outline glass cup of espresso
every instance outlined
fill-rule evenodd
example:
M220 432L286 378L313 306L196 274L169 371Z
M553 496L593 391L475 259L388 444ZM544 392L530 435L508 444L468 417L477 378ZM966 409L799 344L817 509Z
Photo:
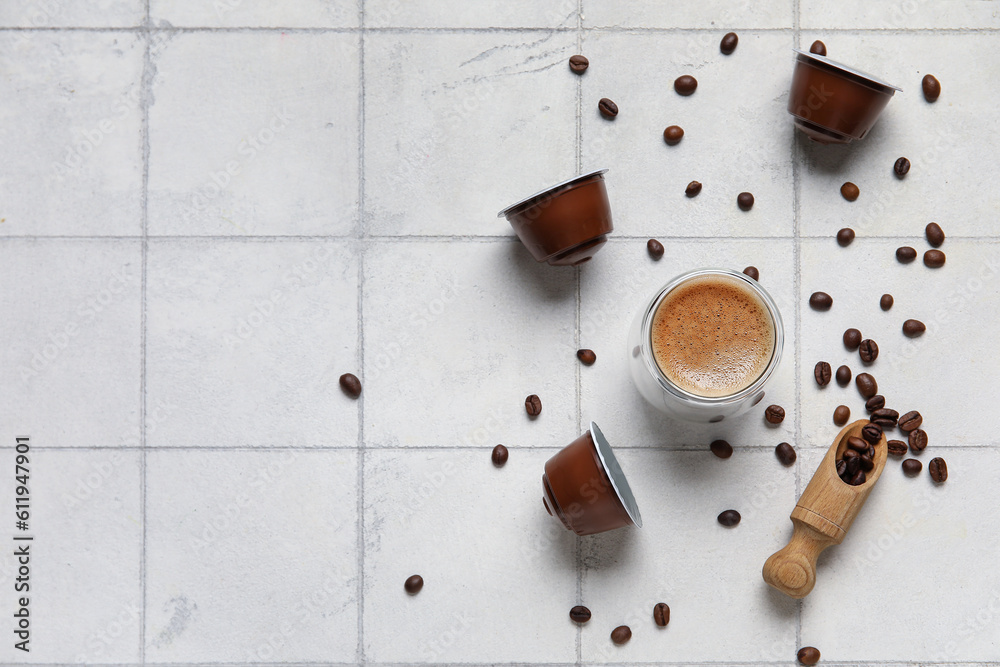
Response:
M763 399L765 386L780 362L784 337L782 319L774 301L758 282L734 270L705 268L680 275L663 287L635 317L628 338L629 369L636 386L648 403L673 417L689 421L714 423L744 413Z

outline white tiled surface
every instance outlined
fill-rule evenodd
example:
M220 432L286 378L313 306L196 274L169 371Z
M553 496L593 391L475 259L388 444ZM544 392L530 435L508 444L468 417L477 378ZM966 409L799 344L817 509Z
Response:
M992 337L1000 299L1000 236L994 233L998 111L989 84L999 76L997 3L649 2L556 2L168 0L11 0L0 4L0 356L0 458L12 469L14 436L31 435L33 652L0 646L0 663L217 665L588 664L785 665L802 644L820 647L826 665L997 664L1000 660L1000 577L992 565L1000 545L1000 462L993 383L1000 372ZM646 408L626 376L623 340L635 311L659 286L681 271L705 265L757 268L785 318L786 354L765 402L744 419L709 427L671 422ZM882 355L871 368L891 406L922 411L932 445L919 458L947 457L952 478L944 486L902 476L894 459L846 541L821 557L817 589L800 605L768 589L760 565L790 536L789 512L835 431L830 414L841 402L864 414L855 387L817 387L811 377L816 360L862 368L839 338L850 325L879 341ZM868 139L852 147L819 147L796 135L785 112L791 48L822 38L831 54L903 86ZM544 462L594 418L616 446L644 514L645 528L577 539L543 512L539 480ZM617 232L595 260L578 270L535 264L495 211L549 183L599 165L607 167ZM944 269L895 262L898 245L927 249L921 230L933 219L949 233ZM920 77L936 73L945 91L934 106L921 100ZM336 380L350 370L365 381L360 401L344 397ZM797 445L799 462L783 469L771 452L781 440ZM4 547L0 575L10 609L15 562ZM686 72L701 82L693 97L674 95L671 81ZM0 476L0 513L13 512L14 476ZM805 303L815 289L834 295L833 310L816 314ZM726 462L708 454L706 443L721 436L737 448ZM583 629L567 620L568 608L582 601L595 615ZM929 332L912 342L899 332L908 317L925 320ZM767 427L760 413L772 401L787 408L783 425ZM672 607L670 627L658 630L649 615L658 600ZM578 79L565 64L576 51L591 58L591 70ZM512 450L506 468L493 468L488 451L499 441ZM622 622L632 626L632 643L615 648L607 635ZM733 56L718 54L718 39L731 28L741 36ZM686 128L682 144L668 148L660 136L669 123ZM728 507L744 514L736 529L721 528L714 517ZM540 394L544 412L530 421L521 407L529 393ZM406 596L401 582L415 572L427 580L420 596ZM650 261L643 246L650 235L667 245L661 262ZM614 123L595 113L603 95L622 108ZM862 198L848 204L837 191L845 179L861 186ZM914 163L903 182L890 172L900 154ZM845 250L832 237L844 225L859 237ZM598 364L579 366L576 348L594 348ZM743 189L758 199L748 214L734 206ZM697 199L682 195L692 178L705 184ZM896 297L889 313L877 308L883 291Z

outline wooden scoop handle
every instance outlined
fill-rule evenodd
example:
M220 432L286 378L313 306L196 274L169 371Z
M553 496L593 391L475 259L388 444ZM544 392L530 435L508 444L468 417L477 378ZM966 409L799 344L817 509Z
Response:
M835 539L821 533L802 521L793 518L793 535L788 544L768 558L763 567L763 577L769 585L790 596L797 599L805 597L814 587L816 579L816 564L819 554L827 547L837 543Z

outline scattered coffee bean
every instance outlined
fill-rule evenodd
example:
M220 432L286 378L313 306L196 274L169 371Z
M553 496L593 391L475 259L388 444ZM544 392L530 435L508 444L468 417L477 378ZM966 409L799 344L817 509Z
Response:
M775 449L775 454L779 461L782 465L788 467L793 465L797 457L795 450L788 442L782 442L777 445Z
M938 99L941 92L941 86L939 81L931 74L926 74L922 80L922 89L925 99L929 102L933 103Z
M896 161L893 167L893 170L896 176L901 179L907 174L910 169L911 163L906 157L899 157Z
M664 140L669 146L677 145L682 139L684 135L684 130L680 127L676 125L672 125L665 128L663 135Z
M785 411L781 406L775 405L769 405L765 411L765 418L768 423L776 425L782 423L785 417Z
M572 621L576 623L581 624L588 622L592 616L591 611L586 606L578 605L572 608L569 613L569 616Z
M902 326L902 331L905 336L912 338L922 335L926 329L926 327L921 321L914 319L907 319Z
M502 467L507 462L509 455L508 449L503 444L498 444L493 449L491 457L493 464L497 467Z
M537 395L531 394L525 400L525 407L527 414L531 417L537 417L540 413L542 409L542 405L540 399Z
M907 444L903 441L899 440L889 440L887 444L888 454L895 456L904 456L908 450Z
M419 575L412 575L405 580L404 587L406 592L411 595L415 595L421 591L424 583L422 577Z
M832 297L828 294L824 292L814 292L809 299L809 304L812 309L819 311L827 311L832 307L833 301Z
M822 56L826 56L827 52L826 45L821 40L817 40L813 42L810 48L810 53Z
M731 457L733 453L733 448L726 440L714 440L710 445L711 452L716 456L722 459L727 459Z
M747 266L743 271L744 274L756 281L759 281L759 272L757 268L753 266Z
M847 467L846 463L843 459L839 459L836 463L836 468L838 476L843 479L847 474Z
M738 524L741 520L741 516L739 512L735 510L726 510L719 514L717 519L720 524L727 527L732 527Z
M344 393L350 397L357 399L360 395L362 391L362 386L360 381L354 374L346 373L339 377L340 386Z
M572 55L569 60L569 67L574 73L581 74L587 70L589 66L589 61L584 55Z
M883 428L877 423L871 422L863 427L861 432L862 438L870 444L873 445L877 444L881 439L883 435Z
M859 392L866 399L872 397L878 392L877 382L873 376L867 373L859 373L855 379L855 382Z
M702 183L695 181L691 181L687 186L685 190L685 195L690 198L697 196L702 190Z
M835 375L837 383L842 387L846 387L850 383L852 375L850 368L845 365L841 365L837 370Z
M647 250L651 258L658 261L664 256L664 247L657 239L649 239L647 242Z
M881 395L877 394L866 400L865 405L866 410L869 414L878 409L884 408L885 404L885 398Z
M580 362L585 365L589 366L593 365L596 361L596 353L589 349L581 349L577 351L577 356Z
M852 202L857 200L860 194L860 191L857 185L851 182L845 182L840 189L842 196L848 201Z
M898 425L901 430L908 432L919 428L922 424L922 415L917 411L910 411L901 416L898 421Z
M737 198L737 203L739 208L744 211L748 211L754 206L754 196L748 192L741 192Z
M668 625L670 618L670 609L668 605L662 602L655 605L653 611L653 618L656 625L660 627L664 627Z
M857 350L862 340L862 334L857 328L848 328L843 335L843 341L846 348L850 350Z
M626 643L631 639L632 633L628 626L623 625L615 628L611 633L610 637L613 643L617 645L622 645Z
M618 107L613 101L607 98L601 98L598 105L598 110L603 117L610 120L614 119L618 114Z
M887 311L891 309L894 303L894 299L892 295L887 293L882 295L880 299L880 306L883 311Z
M880 408L873 411L870 416L870 420L879 426L883 429L889 429L894 428L897 424L899 416L898 411L888 408Z
M872 339L864 339L859 346L859 356L864 363L872 363L877 359L879 351L877 344Z
M925 226L925 233L928 243L935 248L941 247L945 240L945 235L941 227L936 222L932 222Z
M933 482L939 484L945 482L948 477L947 465L944 459L937 456L928 463L928 470Z
M683 96L688 96L694 93L698 84L697 80L693 76L687 75L683 75L674 80L674 88L677 93Z
M917 252L914 248L907 246L901 246L895 252L896 258L901 263L907 264L913 261L917 257Z
M904 474L909 477L916 477L922 471L922 463L918 460L910 458L912 459L907 459L902 462L902 469Z
M834 410L833 417L834 424L838 426L842 426L846 424L850 417L850 410L848 406L840 405Z
M930 268L939 268L945 265L946 259L945 253L939 250L933 249L925 252L923 258L924 265Z
M814 368L814 376L817 384L822 387L828 385L832 377L832 370L830 364L824 361L819 361Z
M855 238L855 233L853 229L849 228L843 228L838 231L836 238L838 243L841 247L846 247L850 245Z
M724 35L720 43L720 50L723 55L731 55L737 47L738 43L738 37L735 32L730 32Z
M927 447L928 441L928 436L924 430L918 428L909 432L908 437L908 443L911 451L918 453L922 451Z

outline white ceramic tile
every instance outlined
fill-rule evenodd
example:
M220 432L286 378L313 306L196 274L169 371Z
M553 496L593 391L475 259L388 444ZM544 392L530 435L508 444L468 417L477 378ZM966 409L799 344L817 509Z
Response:
M276 3L265 0L215 0L211 2L191 2L187 0L150 0L150 13L154 24L165 22L172 26L219 27L290 27L313 28L344 28L357 27L360 23L359 0L301 0L291 3Z
M44 28L69 27L130 27L142 25L144 17L144 0L88 0L84 2L75 2L68 0L5 0L0 6L0 26L9 27Z
M364 262L365 372L365 438L369 446L421 446L509 444L520 446L561 446L576 438L576 349L574 342L576 291L574 269L537 264L519 242L449 242L371 243ZM528 418L524 406L526 396L539 395L543 410L536 419Z
M568 59L576 50L576 35L571 33L506 32L461 34L425 33L371 33L365 39L365 208L368 233L389 235L420 234L498 235L512 233L508 224L495 216L499 210L550 185L574 176L576 160L576 77L568 68Z
M577 28L578 0L560 0L548 3L538 3L531 0L514 0L502 3L482 3L459 0L368 0L365 4L365 27L404 27L421 28L434 27L457 28L518 28L522 27L541 28Z
M144 40L134 33L71 33L47 32L0 32L0 99L17 101L5 104L0 112L0 183L5 197L0 209L0 234L17 236L44 235L133 235L141 233L141 178L140 93Z
M286 242L269 244L250 242L151 241L148 254L147 319L147 441L149 445L188 446L357 446L357 402L344 395L339 388L339 375L357 371L357 260L342 244L333 242ZM156 405L164 407L160 418L148 411Z
M358 178L358 137L359 35L253 32L184 34L160 43L154 57L156 70L150 112L149 233L155 235L341 235L352 232L357 218Z
M9 473L0 477L0 491L11 518L0 563L0 584L7 593L7 639L2 650L4 664L48 663L57 664L138 663L142 597L139 566L142 542L142 517L140 495L141 472L138 452L115 450L69 451L39 450L45 441L26 428L32 449L27 452L29 503L28 531L14 531L15 463L14 438L3 440L11 447L0 454ZM28 654L14 648L14 623L15 603L21 596L28 598L30 641ZM18 570L22 564L14 551L27 546L27 576ZM10 541L14 534L34 537L32 541ZM15 585L28 585L28 589L15 590Z
M864 69L904 89L893 97L869 135L855 146L821 146L801 136L801 227L803 235L830 236L846 225L865 235L921 235L926 222L937 221L950 234L976 236L993 233L988 222L1000 205L1000 193L996 188L982 188L983 157L1000 151L1000 140L994 132L984 131L983 121L995 112L992 99L977 93L982 82L1000 77L1000 61L990 56L996 40L994 34L968 34L960 36L963 58L954 58L957 37L937 34L883 35L839 33L817 35L826 42L829 56ZM943 93L936 103L926 103L921 92L921 79L928 72L940 79ZM856 182L862 193L855 202L845 201L838 190L845 181ZM904 180L895 178L893 164L902 155L913 163Z
M375 663L571 662L575 661L577 632L567 614L577 602L577 555L574 535L546 513L542 503L541 472L552 452L512 447L508 463L499 470L492 465L488 445L480 451L368 451L365 456L365 578L364 635L366 659ZM424 578L423 591L412 597L405 592L403 582L414 573Z
M48 446L139 445L141 352L141 249L139 241L7 240L0 244L0 312L5 313L0 322L0 363L6 379L0 385L0 434L7 445L15 433L27 432Z
M640 3L618 3L607 0L583 0L583 22L585 27L668 28L693 28L718 29L718 34L706 33L704 37L698 37L699 42L718 48L718 43L724 33L737 28L784 28L789 29L793 27L793 3L789 0L778 0L768 3L755 3L745 0L730 2L723 0L711 0L695 3L674 3L662 2Z
M923 663L985 660L1000 661L1000 646L995 642L1000 628L1000 573L985 564L1000 547L1000 535L995 529L1000 498L994 479L1000 459L996 450L964 449L944 452L949 472L949 481L936 487L925 470L916 478L907 478L901 472L898 461L892 459L842 544L828 549L820 559L815 590L803 601L802 640L821 649L826 660L866 663L879 660L906 660ZM842 627L853 619L882 619L877 633L842 633ZM803 459L804 471L817 465L821 451ZM845 590L864 580L864 594L846 595Z
M356 659L358 622L357 497L357 452L307 452L288 450L268 452L154 452L147 455L147 573L146 660L152 663L229 662L352 662Z
M802 242L802 394L803 424L813 425L802 430L805 443L826 447L839 430L832 422L833 409L841 403L850 407L855 417L865 417L864 402L853 383L845 389L833 382L821 390L811 378L816 361L827 360L834 369L846 363L854 375L865 370L875 377L888 405L902 413L917 409L924 417L924 427L932 446L924 454L925 459L938 446L996 444L998 425L992 391L976 389L978 380L1000 374L1000 366L991 337L975 333L963 323L985 322L986 313L995 313L1000 307L1000 244L949 239L942 247L949 259L942 269L927 269L919 259L908 265L898 264L893 253L900 242L859 238L845 250L831 239ZM856 352L847 351L842 342L842 333L852 326L879 345L879 358L866 369ZM813 312L806 303L813 291L826 291L835 299L831 311ZM929 327L924 336L911 340L901 333L902 322L913 317ZM893 294L894 304L890 311L882 311L878 303L883 292ZM930 246L916 238L912 244L922 252ZM969 419L954 419L957 414L977 416Z
M665 240L665 256L657 263L648 258L644 240L612 240L593 260L581 268L581 347L593 349L599 358L593 366L581 368L582 416L585 424L596 420L613 444L705 448L713 439L724 438L735 446L748 445L773 447L783 440L795 444L795 326L794 261L792 241L734 241L727 243L700 241ZM768 386L765 399L745 415L719 424L691 424L669 419L646 402L635 387L629 374L626 339L634 317L667 282L683 272L706 267L723 267L741 270L750 264L759 268L761 284L776 301L784 321L785 341L782 362ZM776 428L763 421L763 408L772 403L785 407L786 420Z
M926 0L914 0L886 3L868 3L861 0L851 0L834 5L820 0L800 0L800 22L803 29L869 29L888 30L923 29L1000 28L1000 13L992 2L984 2L973 0L954 0L947 2L934 2Z
M790 60L792 36L779 33L743 33L736 53L728 57L719 53L717 41L705 46L698 41L699 33L653 33L631 34L595 32L584 35L583 51L592 64L582 79L582 155L584 168L609 166L607 178L616 229L625 234L665 234L673 236L790 236L793 231L791 137L793 129L786 115L787 79L756 76L755 71L782 71ZM694 75L699 86L692 96L682 97L672 90L674 79L684 74ZM598 101L607 96L619 106L618 117L611 122L598 114ZM670 125L679 125L686 131L680 144L667 146L661 133ZM744 213L736 206L737 195L747 190L757 199L752 210ZM692 179L703 183L703 191L694 198L685 197L685 188Z
M732 458L722 461L707 451L699 452L626 450L616 452L635 494L644 521L641 529L627 528L584 539L583 601L594 615L582 632L583 659L589 663L687 662L693 665L725 660L741 663L787 660L795 652L796 608L794 601L770 589L759 574L766 558L783 545L784 523L794 504L795 469L782 467L770 451L737 452ZM653 606L660 601L671 606L669 626L660 630L652 620ZM616 646L608 639L612 629L623 624L631 628L633 635L628 645ZM735 508L743 518L733 529L721 526L717 520L718 513Z

